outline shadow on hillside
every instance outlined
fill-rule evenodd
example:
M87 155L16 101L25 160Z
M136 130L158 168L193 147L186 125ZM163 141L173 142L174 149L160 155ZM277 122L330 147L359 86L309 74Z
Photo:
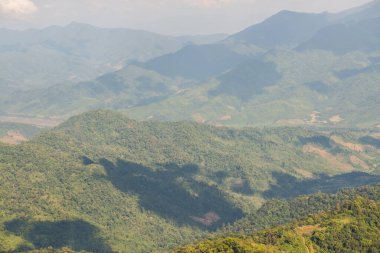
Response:
M301 195L311 194L317 192L330 193L334 193L338 192L341 188L356 187L379 183L380 181L380 176L367 174L362 172L355 172L344 174L334 176L330 177L324 174L320 174L317 179L301 180L288 174L283 173L279 172L273 172L272 175L277 183L272 185L270 190L264 192L264 197L269 198L292 198Z
M198 226L203 228L214 229L225 223L231 222L242 217L242 211L232 205L216 187L194 180L193 176L198 173L199 167L195 165L186 165L181 167L175 164L167 164L158 170L154 170L135 163L119 160L115 164L103 158L100 162L107 172L106 179L111 181L120 191L138 195L140 207L145 210L151 211L160 216L174 221L181 225L185 225ZM197 222L194 217L198 217Z
M380 138L375 138L371 136L363 136L365 137L361 137L359 140L362 144L369 145L370 145L374 147L379 149L380 147Z
M83 251L105 253L110 253L114 251L105 243L99 235L99 230L94 226L82 220L68 220L51 222L49 221L30 221L22 219L15 219L5 223L6 230L18 236L22 237L34 245L36 249L51 247L56 248L68 247L75 251ZM15 252L22 252L32 250L29 245L22 245Z

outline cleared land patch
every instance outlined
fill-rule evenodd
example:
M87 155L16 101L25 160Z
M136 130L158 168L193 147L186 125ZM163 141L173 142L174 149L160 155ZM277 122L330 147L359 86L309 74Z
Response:
M28 139L19 132L17 131L8 131L8 133L4 136L0 137L0 142L1 142L12 145L16 145L26 141L28 141Z
M347 142L343 140L339 137L335 136L332 136L331 139L336 143L344 147L357 152L364 152L366 149L364 145Z
M353 167L349 164L344 162L344 161L343 157L339 156L335 156L330 153L327 151L318 147L316 147L312 145L305 145L303 148L303 152L306 153L310 153L319 155L321 157L334 167L338 168L342 171L349 172L353 170Z
M344 119L339 115L335 115L329 118L329 120L330 122L336 124L341 123Z
M350 155L350 161L352 164L360 166L361 168L365 170L369 170L369 168L368 164L356 156L352 155L351 157Z

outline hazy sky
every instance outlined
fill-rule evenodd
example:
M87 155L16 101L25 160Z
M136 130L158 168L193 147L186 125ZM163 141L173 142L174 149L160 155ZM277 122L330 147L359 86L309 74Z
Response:
M0 27L15 28L20 29L35 27L43 27L51 25L64 25L74 21L88 23L104 27L125 27L152 31L160 33L177 35L182 34L230 33L239 31L283 9L299 11L316 12L321 12L325 11L336 12L366 3L371 0L0 0Z

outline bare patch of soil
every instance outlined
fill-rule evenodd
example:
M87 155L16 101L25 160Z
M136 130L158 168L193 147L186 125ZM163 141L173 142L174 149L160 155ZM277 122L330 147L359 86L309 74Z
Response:
M365 146L358 144L346 142L339 137L335 136L332 136L331 139L336 143L344 147L357 152L364 152L366 150Z
M314 174L312 172L302 169L295 169L295 170L297 173L305 178L310 179L315 178Z
M300 119L282 119L275 122L275 123L279 125L302 125L306 123L304 120Z
M16 145L26 141L28 141L28 139L20 133L16 131L8 131L8 132L5 136L1 137L0 138L0 142L1 142L12 145Z
M352 155L351 157L350 155L350 162L355 165L359 166L363 169L365 170L369 170L369 168L368 164L356 156Z
M367 154L361 154L360 156L365 159L369 160L373 160L376 158Z
M196 222L197 222L206 226L210 226L216 222L220 220L220 216L215 212L211 212L207 213L201 217L197 217L191 216L190 218Z
M316 147L312 145L305 145L303 148L303 152L306 153L311 153L316 154L325 159L328 163L344 172L349 172L353 170L353 167L349 164L345 162L343 157L341 156L335 156L330 153L327 151L318 147Z
M314 231L318 229L319 225L306 225L308 226L297 227L295 230L297 234L306 236L310 236L312 235Z
M202 124L206 122L207 120L206 118L199 113L196 113L192 115L192 118L198 123L202 123Z
M320 120L320 112L315 111L313 112L312 112L310 116L310 120L306 122L309 124L326 124L329 122Z
M344 120L340 115L336 115L329 118L329 120L330 122L336 124L340 123Z
M223 116L219 119L222 121L227 121L232 119L232 116L230 115L227 115Z
M239 178L231 178L228 180L228 184L232 186L232 187L241 188L244 186L244 182L243 179Z

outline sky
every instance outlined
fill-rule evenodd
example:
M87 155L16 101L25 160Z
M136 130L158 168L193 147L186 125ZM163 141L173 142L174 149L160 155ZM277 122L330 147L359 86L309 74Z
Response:
M0 0L0 27L15 29L40 28L55 25L66 25L72 22L86 23L102 27L123 27L149 31L171 35L183 35L225 33L232 34L261 21L281 10L290 10L306 12L337 12L370 2L370 0Z

